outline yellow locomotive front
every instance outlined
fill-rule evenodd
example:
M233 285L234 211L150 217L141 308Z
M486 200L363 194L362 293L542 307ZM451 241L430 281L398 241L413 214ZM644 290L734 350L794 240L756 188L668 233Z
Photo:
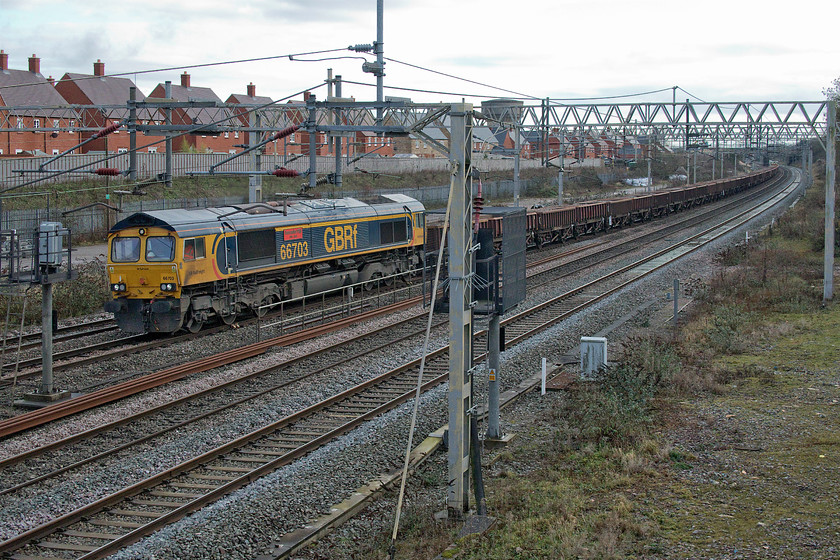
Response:
M181 308L181 285L176 257L179 239L166 229L155 227L137 227L124 229L109 235L108 272L110 288L114 299L106 303L105 310L113 313L121 330L128 332L173 332L180 329L184 314Z

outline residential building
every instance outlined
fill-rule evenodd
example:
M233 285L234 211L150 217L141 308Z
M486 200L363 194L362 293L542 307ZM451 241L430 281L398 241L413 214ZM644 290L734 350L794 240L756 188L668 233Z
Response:
M235 153L243 149L235 147L245 143L244 133L239 132L239 121L230 111L220 106L224 104L211 88L192 86L190 75L185 71L180 77L180 85L172 84L170 98L180 102L195 101L209 101L217 103L217 107L203 107L177 108L172 110L172 124L190 127L193 131L173 138L173 148L175 152L224 153ZM165 84L159 83L148 96L148 99L165 99ZM158 119L163 119L163 110L159 110Z
M9 54L0 49L0 156L51 154L58 154L70 149L79 144L81 136L78 128L81 124L80 115L69 107L63 97L56 91L51 76L48 80L40 73L40 59L33 54L28 60L29 71L9 69Z
M66 73L54 87L69 104L101 106L97 109L91 108L80 109L82 124L85 128L101 129L128 119L129 115L127 104L130 97L130 88L136 86L131 79L107 76L105 72L105 63L98 59L93 65L94 74ZM116 152L127 151L130 147L128 127L125 125L109 135L90 141L81 148L81 152ZM137 135L138 152L164 152L164 136ZM140 109L136 112L138 124L163 124L163 119L156 110ZM82 133L83 141L91 137L98 131L90 130ZM138 88L136 92L136 101L145 101L145 96Z

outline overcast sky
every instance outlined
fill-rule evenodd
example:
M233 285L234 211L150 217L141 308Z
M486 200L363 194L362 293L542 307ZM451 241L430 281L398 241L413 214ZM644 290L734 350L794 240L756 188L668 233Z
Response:
M449 93L419 93L386 88L386 95L409 97L420 102L457 101L463 95L476 104L484 96L515 97L506 89L533 97L559 99L624 95L678 86L704 101L822 100L822 90L840 75L840 41L833 30L840 15L840 3L833 1L766 2L710 0L694 3L649 0L588 2L560 0L511 1L487 0L385 0L384 43L386 57L488 85L477 85L388 61L385 85ZM361 58L308 62L290 61L286 54L346 48L350 44L371 43L376 39L376 0L250 0L246 2L179 0L171 2L118 2L99 0L0 0L0 46L8 55L11 69L26 69L31 54L41 57L41 73L59 78L66 72L91 73L94 60L104 60L108 74L282 55L283 59L190 69L192 85L210 87L224 100L232 93L244 93L249 82L256 84L257 94L279 99L324 82L329 67L346 80L375 84L375 77L361 72ZM167 79L179 84L179 70L131 76L145 94ZM375 100L375 88L346 84L343 94L361 100ZM623 100L671 100L671 91ZM299 58L358 57L362 55L345 51ZM315 93L322 100L327 92L323 88ZM685 100L687 94L677 91L677 100Z

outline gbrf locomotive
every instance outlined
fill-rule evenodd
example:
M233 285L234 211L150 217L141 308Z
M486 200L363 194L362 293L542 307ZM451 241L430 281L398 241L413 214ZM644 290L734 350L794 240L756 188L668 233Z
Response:
M242 312L261 313L261 307L276 301L334 289L410 270L421 264L425 231L423 204L412 198L397 193L366 202L350 198L331 200L301 200L285 205L260 203L196 210L166 210L135 213L114 225L109 233L107 270L113 299L106 302L105 310L113 313L120 329L131 333L198 331L207 320L217 318L230 325Z

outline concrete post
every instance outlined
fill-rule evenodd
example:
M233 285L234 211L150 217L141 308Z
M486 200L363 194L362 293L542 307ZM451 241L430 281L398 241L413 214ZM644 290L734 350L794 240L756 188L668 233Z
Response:
M449 314L450 337L448 415L449 434L447 510L452 517L460 517L469 509L469 457L470 441L468 413L472 405L471 401L472 315L470 280L472 269L472 256L470 252L472 241L472 171L471 164L472 130L472 104L453 104L450 112L451 128L450 164L452 169L451 182L451 223L449 243L449 281L450 291Z
M673 286L674 286L673 313L673 326L676 328L678 324L679 300L679 280L675 278Z
M564 181L564 171L561 166L558 173L558 205L563 205ZM561 165L563 165L562 162L562 156L561 159Z
M257 203L262 202L262 176L258 174L249 175L249 203ZM254 129L259 128L261 124L261 120L260 116L255 110L250 113L249 123L252 130L249 134L249 147L253 147L259 143L262 139ZM251 151L252 167L257 172L261 171L261 160L260 149Z
M828 103L826 150L826 181L825 204L826 209L825 220L824 265L824 287L823 302L825 303L833 299L833 279L835 232L834 228L835 214L835 178L836 136L835 132L836 124L836 101L832 99Z
M514 170L514 206L519 206L520 188L520 157L521 145L520 132L518 118L517 119L517 123L513 130L515 135L514 141L515 145Z

